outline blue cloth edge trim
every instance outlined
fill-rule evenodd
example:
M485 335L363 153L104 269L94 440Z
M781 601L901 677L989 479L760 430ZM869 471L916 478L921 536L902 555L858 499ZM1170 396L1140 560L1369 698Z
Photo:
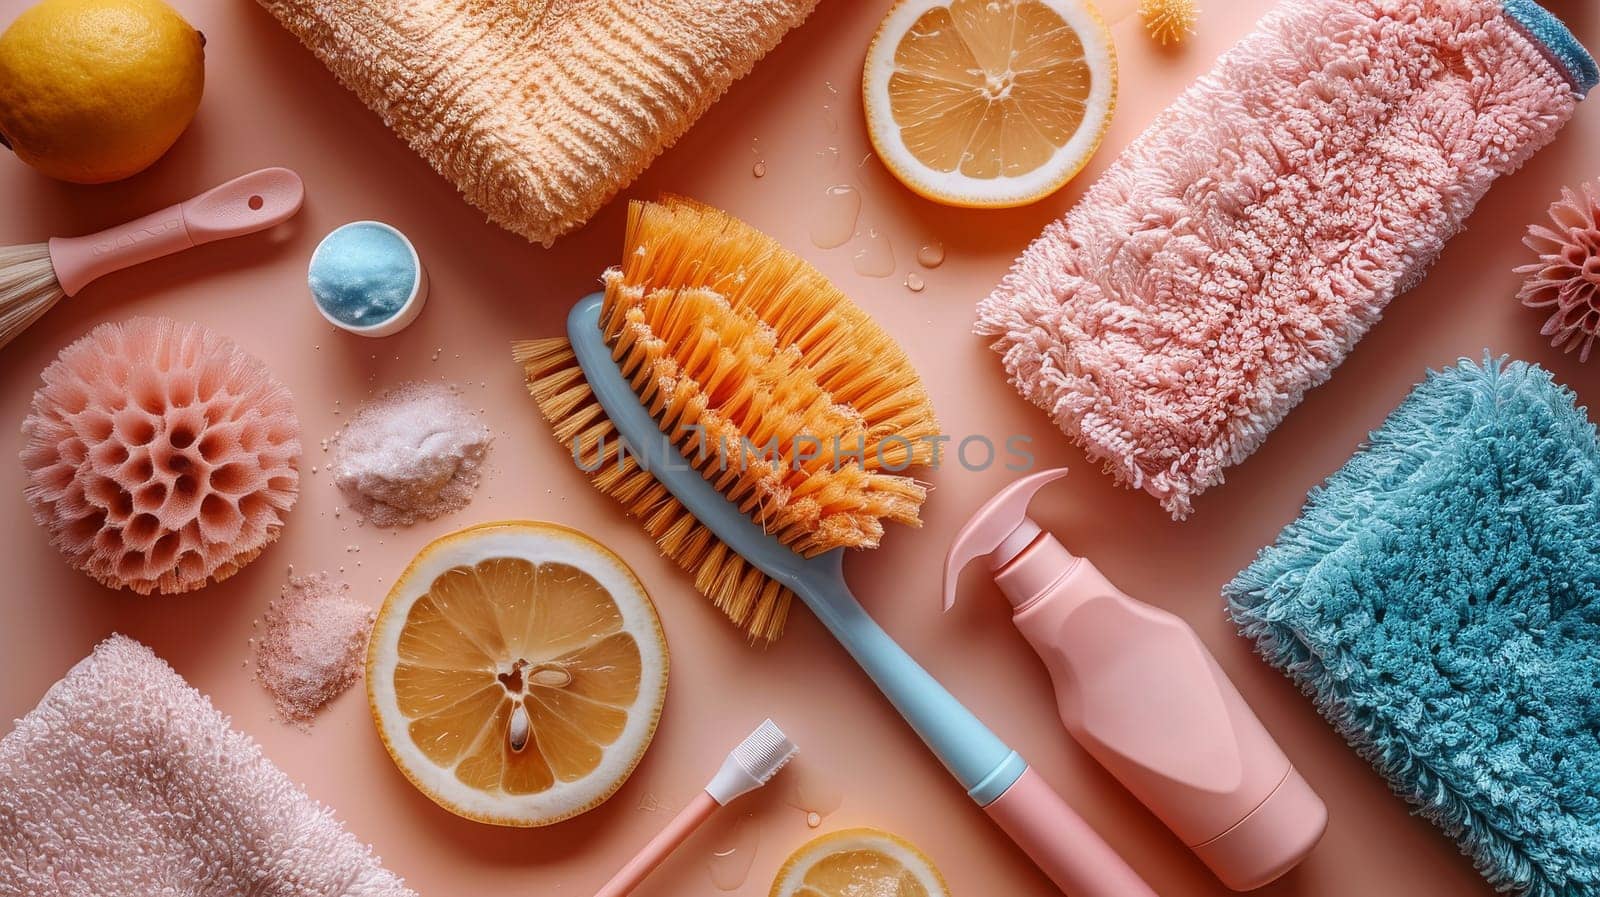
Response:
M1563 69L1564 73L1580 95L1585 95L1600 83L1600 66L1588 50L1572 33L1562 20L1533 0L1503 0L1504 13L1520 26L1521 31Z

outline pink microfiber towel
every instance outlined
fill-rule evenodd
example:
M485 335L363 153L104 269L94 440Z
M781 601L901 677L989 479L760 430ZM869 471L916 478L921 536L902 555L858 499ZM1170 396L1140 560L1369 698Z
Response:
M738 79L812 11L815 0L258 0L382 120L495 223L545 245L588 220L616 191L632 181Z
M211 897L415 897L323 808L272 765L250 738L234 730L210 702L140 642L114 635L68 673L0 744L0 897Z
M1515 170L1553 138L1597 79L1594 62L1559 21L1528 0L1285 0L1137 139L1065 218L1049 225L980 308L978 333L994 336L1012 383L1125 484L1151 492L1178 519L1190 513L1192 496L1222 481L1224 469L1246 458L1306 392L1326 378L1396 295L1417 284L1496 178Z

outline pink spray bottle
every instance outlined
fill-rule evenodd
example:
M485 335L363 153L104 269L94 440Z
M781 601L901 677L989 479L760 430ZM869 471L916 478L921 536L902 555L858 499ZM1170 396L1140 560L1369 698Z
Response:
M1014 622L1047 665L1054 684L1061 718L1073 737L1169 827L1230 888L1243 891L1263 886L1294 867L1319 841L1328 819L1324 803L1295 769L1188 624L1168 612L1134 600L1113 586L1090 562L1074 555L1027 516L1029 502L1040 488L1068 473L1062 469L1039 472L1013 483L984 505L958 534L946 561L944 600L946 610L954 604L958 573L972 560L987 555L994 580L1014 607Z

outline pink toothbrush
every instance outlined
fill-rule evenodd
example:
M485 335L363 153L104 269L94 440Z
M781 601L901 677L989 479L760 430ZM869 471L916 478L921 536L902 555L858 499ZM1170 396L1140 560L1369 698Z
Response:
M289 219L300 209L305 191L300 176L285 168L267 168L243 175L196 197L119 226L90 235L71 238L54 238L45 243L0 248L0 348L7 344L63 298L73 296L88 283L109 273L213 241L258 232Z
M730 753L713 779L672 821L596 893L595 897L621 897L633 891L662 861L719 808L739 797L762 786L796 754L798 749L769 718Z

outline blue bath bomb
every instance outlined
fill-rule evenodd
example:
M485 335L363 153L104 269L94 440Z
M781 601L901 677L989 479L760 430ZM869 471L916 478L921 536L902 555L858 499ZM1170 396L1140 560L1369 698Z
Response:
M317 304L335 320L352 327L368 327L381 324L399 312L413 293L420 273L410 246L397 232L381 224L363 221L344 225L327 234L313 255L308 276L309 286Z

